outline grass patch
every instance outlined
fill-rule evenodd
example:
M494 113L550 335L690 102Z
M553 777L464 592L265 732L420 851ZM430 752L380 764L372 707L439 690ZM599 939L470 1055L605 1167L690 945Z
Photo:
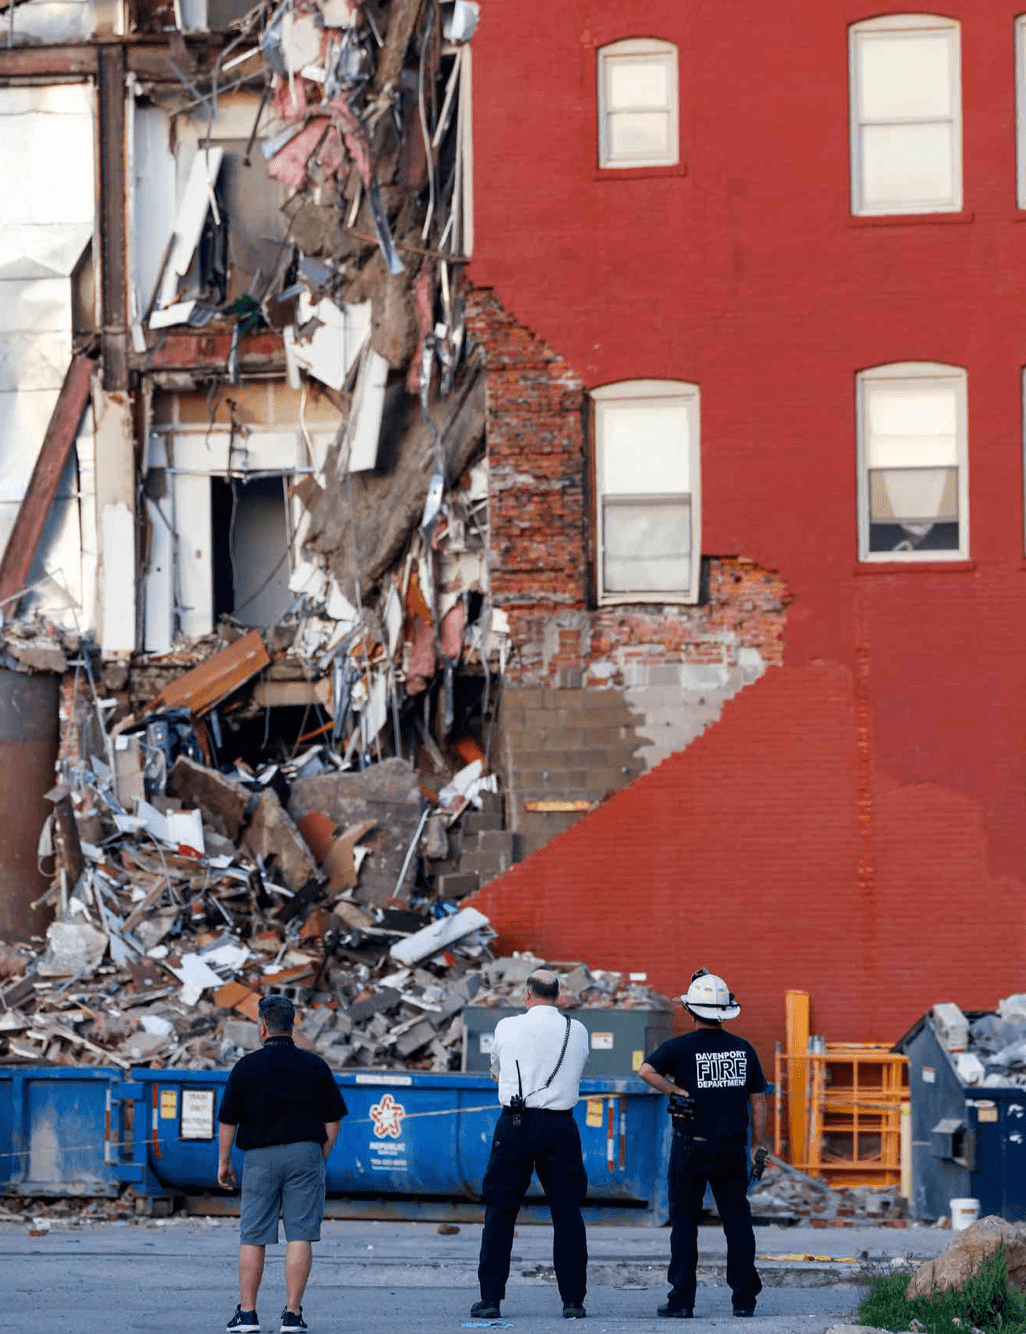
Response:
M858 1312L861 1324L898 1332L921 1328L929 1334L972 1334L974 1328L992 1334L1026 1334L1026 1294L1009 1285L1004 1247L999 1245L983 1262L962 1288L927 1297L905 1298L910 1272L902 1271L876 1278Z

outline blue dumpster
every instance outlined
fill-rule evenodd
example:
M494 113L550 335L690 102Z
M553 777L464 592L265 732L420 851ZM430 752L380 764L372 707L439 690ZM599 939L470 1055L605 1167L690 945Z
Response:
M924 1015L895 1046L908 1056L912 1142L912 1212L918 1218L936 1218L949 1214L952 1198L978 1198L981 1215L996 1214L1011 1222L1026 1220L1026 1088L1019 1086L980 1087L964 1084L958 1073L955 1058L939 1039L931 1015ZM971 1012L967 1017L972 1021L982 1016Z
M144 1142L135 1140L145 1118L141 1103L148 1090L144 1084L126 1078L123 1071L97 1068L31 1067L0 1067L0 1193L39 1196L114 1196L126 1182L141 1190L151 1190L158 1184L146 1172Z
M480 1213L479 1201L491 1140L499 1113L494 1081L482 1075L354 1071L335 1075L350 1111L328 1165L328 1196L345 1197L343 1206L330 1210L343 1216L429 1218L456 1216L463 1204ZM663 1100L634 1079L584 1080L576 1113L589 1181L589 1211L592 1221L662 1223L666 1217L666 1173L671 1131ZM136 1078L150 1086L156 1115L147 1149L148 1166L164 1192L178 1194L217 1191L217 1110L228 1071L137 1071ZM241 1155L235 1152L236 1174L241 1171ZM542 1196L536 1182L531 1195Z
M0 1194L114 1196L125 1183L164 1208L176 1197L205 1196L205 1206L229 1209L234 1201L216 1185L218 1146L217 1110L229 1071L132 1070L130 1079L120 1070L91 1068L9 1067L0 1070ZM342 1217L448 1218L481 1216L480 1196L491 1140L499 1112L494 1081L484 1075L354 1071L335 1076L350 1109L328 1167L329 1214ZM594 1222L664 1223L667 1215L666 1172L671 1132L664 1099L631 1078L583 1081L576 1113L589 1181L587 1216ZM236 1173L241 1172L241 1155L235 1151ZM540 1199L540 1187L534 1182L531 1195Z

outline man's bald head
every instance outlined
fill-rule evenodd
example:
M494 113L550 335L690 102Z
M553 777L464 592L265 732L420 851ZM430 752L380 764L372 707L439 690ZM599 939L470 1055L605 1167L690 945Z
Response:
M539 1002L551 1004L557 1000L559 992L559 984L557 976L549 970L542 969L534 971L527 979L526 984L527 989Z

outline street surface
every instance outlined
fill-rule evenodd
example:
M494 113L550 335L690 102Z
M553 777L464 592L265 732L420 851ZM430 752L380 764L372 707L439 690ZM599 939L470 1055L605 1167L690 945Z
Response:
M46 1236L30 1237L27 1225L0 1225L0 1293L5 1327L41 1334L159 1334L163 1331L222 1331L236 1304L237 1219L170 1219L71 1227L55 1222ZM353 1331L363 1334L423 1334L459 1330L477 1296L476 1263L480 1225L462 1225L457 1235L440 1235L433 1223L326 1222L304 1306L312 1334ZM756 1236L761 1269L764 1285L753 1334L818 1334L829 1325L852 1320L866 1282L895 1260L930 1258L946 1247L951 1233L925 1227L828 1229L759 1227ZM591 1334L668 1329L654 1314L665 1293L668 1229L598 1227L590 1229L588 1328ZM516 1233L509 1289L502 1316L521 1334L567 1329L551 1270L551 1231L548 1227L520 1226ZM701 1282L691 1334L709 1326L737 1331L723 1279L724 1243L720 1228L711 1225L700 1232ZM262 1331L277 1331L283 1302L282 1245L270 1249L259 1305Z

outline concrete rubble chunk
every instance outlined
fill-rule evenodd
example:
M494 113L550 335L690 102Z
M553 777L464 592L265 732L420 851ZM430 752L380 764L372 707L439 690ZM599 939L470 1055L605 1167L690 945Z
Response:
M243 845L251 854L273 864L287 888L298 894L310 881L320 878L317 865L293 820L282 806L277 794L272 789L265 789L258 800L248 827L243 838Z
M965 1051L969 1041L969 1026L968 1021L959 1006L951 1002L937 1003L932 1007L932 1015L937 1035L944 1046L953 1053Z
M241 784L213 769L195 762L185 756L178 756L168 778L167 790L170 795L179 798L187 805L199 808L205 821L217 832L237 844L246 822L246 811L254 795Z
M1009 1281L1015 1287L1026 1290L1026 1223L1011 1223L995 1215L989 1215L978 1220L956 1236L949 1247L939 1257L920 1266L913 1275L906 1290L906 1298L929 1296L961 1287L978 1269L983 1260L995 1251L1000 1244L1004 1245Z
M301 819L315 811L328 815L338 829L350 829L369 820L377 826L362 838L360 845L369 849L370 854L360 871L353 898L362 903L383 903L394 896L403 897L412 886L416 868L412 857L401 885L398 877L420 824L422 800L416 773L403 759L389 758L361 772L335 772L297 781L292 788L289 809L294 819Z

